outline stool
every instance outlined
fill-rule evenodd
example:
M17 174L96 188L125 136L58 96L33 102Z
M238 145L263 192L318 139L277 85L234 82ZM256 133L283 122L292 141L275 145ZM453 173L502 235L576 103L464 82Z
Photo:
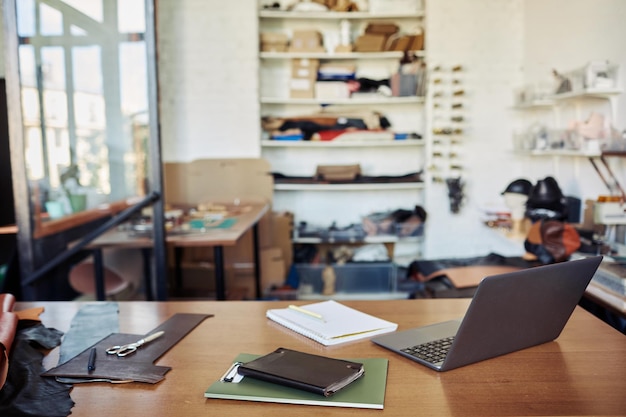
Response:
M84 262L76 265L72 268L69 274L69 283L74 290L82 294L91 295L95 295L96 293L94 271L94 265L90 262ZM112 298L126 289L131 284L116 273L107 267L104 267L104 277L105 295Z

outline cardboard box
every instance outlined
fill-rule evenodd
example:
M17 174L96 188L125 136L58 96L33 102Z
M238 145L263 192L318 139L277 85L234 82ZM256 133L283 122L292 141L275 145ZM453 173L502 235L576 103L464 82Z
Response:
M292 241L294 222L294 217L293 213L287 212L272 212L272 245L281 249L285 272L285 279L286 277L286 273L290 268L293 262L293 248Z
M284 284L286 276L285 264L283 258L282 250L278 247L266 248L260 253L261 271L261 287L262 291L273 286L279 286Z
M289 48L289 52L324 52L325 50L323 46L323 39L320 32L313 30L295 30L293 33Z
M315 59L301 58L303 59L292 59L291 66L291 77L300 79L304 78L309 79L317 77L317 72L320 66L319 60Z
M315 78L292 78L289 83L290 93L290 98L315 98Z
M408 50L415 51L423 50L424 48L424 33L420 33L420 34L413 35L413 37L411 45L410 45Z
M343 81L319 81L315 83L315 97L319 99L346 99L350 98L350 90L347 83Z
M389 51L408 51L411 46L412 46L413 42L413 35L406 35L393 39L388 48Z
M287 35L283 33L265 32L260 34L260 39L261 51L266 52L286 52L288 48L289 41Z
M381 34L385 35L390 36L398 32L399 28L396 24L392 23L369 23L366 28L365 31L366 34Z
M365 34L358 37L355 43L355 52L375 52L384 51L387 39L387 35L381 34Z

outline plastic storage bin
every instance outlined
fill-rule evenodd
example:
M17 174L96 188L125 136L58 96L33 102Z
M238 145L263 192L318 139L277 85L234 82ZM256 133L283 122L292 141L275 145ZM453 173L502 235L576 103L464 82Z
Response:
M397 286L397 268L394 264L389 262L371 263L349 263L341 265L333 265L336 277L335 288L335 293L343 294L358 293L391 293L396 292ZM311 265L309 264L297 264L296 268L299 278L299 283L298 294L304 296L317 294L321 294L323 289L322 272L326 265L320 264Z

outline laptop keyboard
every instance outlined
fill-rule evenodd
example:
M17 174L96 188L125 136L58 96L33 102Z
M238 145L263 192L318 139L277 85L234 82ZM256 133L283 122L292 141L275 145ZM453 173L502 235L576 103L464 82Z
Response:
M442 339L402 349L401 351L418 358L434 364L442 362L445 358L451 346L454 339L454 336Z

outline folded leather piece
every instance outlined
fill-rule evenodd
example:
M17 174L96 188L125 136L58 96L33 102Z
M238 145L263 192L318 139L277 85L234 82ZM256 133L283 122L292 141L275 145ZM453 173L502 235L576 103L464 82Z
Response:
M40 375L44 370L42 363L44 353L41 349L52 349L61 343L62 333L55 329L47 328L40 323L28 327L19 329L16 333L7 380L4 386L0 391L0 416L13 416L64 417L69 415L74 404L70 396L71 385L63 384L51 378L41 378Z
M137 382L156 383L164 379L164 375L172 368L168 367L157 366L153 363L204 320L213 315L209 314L197 314L177 313L156 328L144 335L115 333L108 336L83 351L73 358L62 364L43 373L43 376L74 378L82 378L84 382L90 382L94 380L116 382ZM107 354L106 349L112 346L133 343L145 337L159 331L164 331L163 336L141 347L134 353L125 357ZM96 369L91 372L87 368L90 352L92 347L96 348Z

